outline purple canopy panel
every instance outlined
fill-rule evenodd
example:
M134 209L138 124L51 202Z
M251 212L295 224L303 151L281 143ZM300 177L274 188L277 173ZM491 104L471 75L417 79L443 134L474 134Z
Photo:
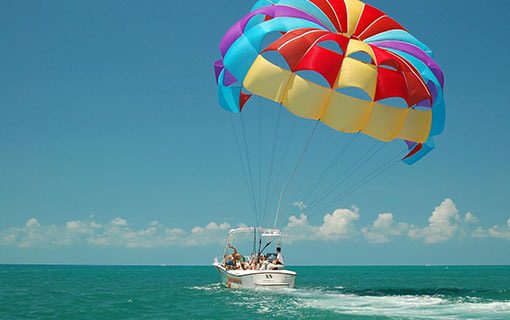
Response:
M224 68L223 59L218 59L214 64L214 69L216 81L217 84L218 82L218 80L221 73Z
M416 142L408 141L409 140L404 140L405 144L407 145L408 149L410 149L414 148L417 144Z
M438 64L428 55L422 50L416 46L400 41L394 41L389 40L385 41L379 41L370 43L379 47L383 47L390 48L402 51L410 54L414 56L424 62L431 70L437 78L443 88L444 84L444 76Z
M435 82L429 81L427 82L427 86L429 90L430 91L432 96L432 100L435 102L437 98L438 94L438 90L434 83Z
M263 14L274 18L277 17L289 17L298 18L310 21L315 23L327 29L320 21L308 14L302 11L292 7L281 5L271 5L273 6L264 7L254 11L248 14L230 28L227 32L223 38L220 43L220 51L223 57L224 56L233 43L243 34L246 26L250 19L259 14Z
M426 99L422 101L417 104L416 105L416 106L424 108L431 108L432 106L432 105L429 99Z
M229 86L236 82L237 80L231 72L227 69L225 69L225 71L223 81L225 86Z

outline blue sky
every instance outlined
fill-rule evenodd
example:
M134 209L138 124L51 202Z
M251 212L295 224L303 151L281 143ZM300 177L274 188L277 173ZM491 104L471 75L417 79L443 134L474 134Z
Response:
M216 238L223 235L228 225L251 224L250 208L228 115L218 107L211 64L219 57L217 46L226 29L251 8L252 1L220 0L216 1L152 1L144 3L133 1L51 1L0 1L0 13L0 233L0 263L130 263L205 264L222 249ZM298 264L509 264L510 172L507 98L509 65L505 62L509 35L506 17L510 4L506 1L434 1L424 3L412 1L370 1L407 27L409 31L431 47L446 76L447 123L445 132L437 138L437 149L414 166L400 165L309 220L302 233L310 235L287 246L288 260ZM351 217L343 231L321 237L322 217L344 207L343 217ZM393 213L389 226L384 231L369 229L381 213ZM368 237L371 231L388 237L383 244ZM443 224L439 235L429 225ZM126 245L126 232L134 238L131 246ZM300 212L288 206L285 215ZM431 234L440 237L439 241L428 241ZM478 219L465 218L468 211ZM428 221L434 211L437 219ZM379 222L390 218L384 214Z

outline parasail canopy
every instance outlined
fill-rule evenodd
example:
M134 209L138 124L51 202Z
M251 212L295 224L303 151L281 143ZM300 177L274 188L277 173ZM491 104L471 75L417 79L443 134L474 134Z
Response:
M393 19L375 7L356 0L260 0L253 7L251 11L229 29L220 43L221 59L214 64L220 105L230 112L241 113L247 101L254 95L276 102L298 117L319 121L335 130L347 133L363 133L380 141L387 142L397 139L404 141L409 150L403 161L409 164L415 163L434 148L433 137L441 133L444 127L445 113L443 93L444 77L440 67L433 59L432 51ZM279 63L269 54L278 54L284 63ZM353 88L364 94L354 94L348 90ZM316 77L307 76L307 72L315 73ZM272 37L271 43L267 44L267 39Z

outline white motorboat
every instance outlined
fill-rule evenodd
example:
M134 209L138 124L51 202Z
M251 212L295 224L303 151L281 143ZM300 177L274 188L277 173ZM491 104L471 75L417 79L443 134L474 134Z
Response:
M236 289L240 288L245 289L268 288L294 288L295 284L296 272L285 269L284 264L273 263L277 257L276 253L272 253L264 254L264 250L273 243L280 247L281 232L277 229L256 228L252 227L241 228L233 229L228 232L224 253L224 258L221 263L215 257L213 265L219 273L221 282L225 287ZM239 234L253 234L253 251L251 257L241 256L243 261L236 261L234 265L230 264L225 260L229 249L234 236ZM256 262L264 260L264 263L256 263L252 260L258 257L262 258ZM258 250L256 250L257 238L258 240Z

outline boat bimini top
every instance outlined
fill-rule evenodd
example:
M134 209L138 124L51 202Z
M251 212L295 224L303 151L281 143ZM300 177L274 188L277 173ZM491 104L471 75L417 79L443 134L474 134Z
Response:
M233 239L236 235L245 234L253 234L254 237L253 242L253 250L252 254L261 253L268 245L272 243L276 240L279 247L280 245L280 241L283 236L281 230L274 228L252 227L238 227L240 228L235 228L228 231L227 236L225 242L225 252L226 252ZM263 242L265 242L265 247L261 248ZM258 250L256 250L257 243L258 241Z
M233 236L237 234L244 233L248 233L257 232L260 236L265 237L281 237L282 235L281 231L278 229L274 229L258 227L241 227L239 228L235 228L228 231L228 233L227 238L231 238Z

